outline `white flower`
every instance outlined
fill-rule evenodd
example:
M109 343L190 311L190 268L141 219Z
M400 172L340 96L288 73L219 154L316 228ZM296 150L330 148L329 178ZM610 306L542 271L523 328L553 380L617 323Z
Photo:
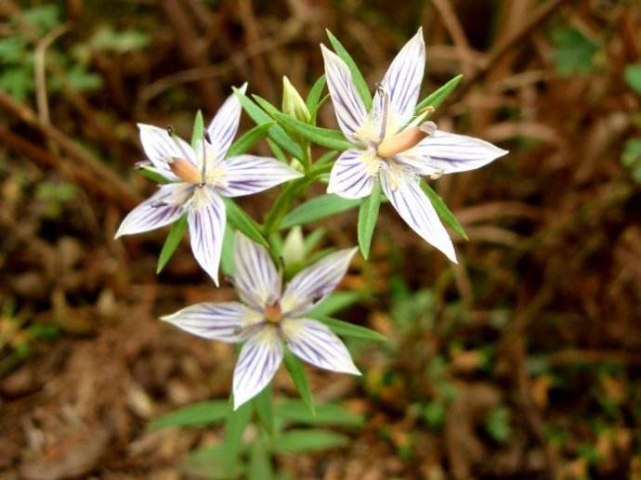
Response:
M231 95L222 106L205 131L205 137L195 149L170 131L149 125L139 124L141 142L144 150L155 171L171 182L160 186L158 192L130 212L119 227L116 237L150 231L174 222L187 211L191 247L197 261L218 285L218 273L227 211L221 197L238 197L260 192L302 175L276 159L251 155L242 155L225 159L226 154L237 132L242 107L235 95ZM240 89L244 93L246 84Z
M328 86L340 128L355 147L340 154L331 172L328 192L350 199L364 198L371 193L375 182L379 177L383 191L399 214L415 232L455 262L456 256L452 242L430 201L420 187L420 176L436 177L445 174L476 169L489 163L508 152L482 140L440 131L431 121L416 126L416 119L412 120L420 91L425 65L425 47L421 28L417 33L402 49L392 63L377 90L371 111L367 112L354 84L349 68L339 56L321 44Z
M267 251L238 232L235 237L234 257L235 267L234 283L241 302L201 303L188 307L161 319L197 336L232 343L244 342L234 374L233 388L235 409L255 396L269 384L283 360L285 343L291 352L303 360L322 369L351 374L360 375L342 341L326 326L320 322L306 317L307 313L334 290L346 272L356 249L343 250L333 253L297 274L289 283L283 291L281 274L277 270Z

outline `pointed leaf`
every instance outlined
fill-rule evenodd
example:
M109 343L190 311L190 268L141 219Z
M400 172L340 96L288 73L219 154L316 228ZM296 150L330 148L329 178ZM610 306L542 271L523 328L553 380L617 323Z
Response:
M323 74L314 84L310 90L307 98L306 103L308 109L312 114L317 108L326 85L326 78Z
M381 189L380 182L376 181L370 195L362 200L360 205L358 221L358 229L357 233L360 250L365 260L368 259L372 238L378 217L381 200Z
M140 175L153 181L159 184L167 184L171 182L169 180L153 169L145 166L137 167L136 170Z
M269 436L273 436L275 431L274 418L271 383L256 396L252 400L256 412L261 424Z
M422 110L429 106L433 107L435 109L439 107L459 85L464 75L458 75L450 80L445 84L421 101L417 106L415 110L417 114Z
M197 147L198 142L202 141L204 137L204 121L202 111L199 109L195 117L192 133L191 145L195 152Z
M273 122L269 122L257 126L249 130L234 142L229 149L226 156L229 158L242 154L249 150L253 145L266 135L269 130L277 123Z
M299 134L308 140L325 147L335 150L347 150L354 147L345 137L341 131L328 129L320 127L316 127L300 121L279 112L274 112L273 116L280 124L294 132Z
M316 318L325 316L329 316L354 304L361 300L365 296L359 292L334 292L305 315L311 318Z
M247 480L270 480L274 479L271 461L270 454L265 443L262 439L258 438L253 441L249 454L249 466L247 474Z
M276 451L280 453L298 453L320 451L340 447L346 445L350 439L346 436L335 432L323 430L302 430L292 430L284 433L279 437L277 442L274 446Z
M315 415L315 410L312 393L301 361L288 350L285 354L284 361L286 367L303 401L311 414Z
M364 423L364 419L362 415L351 411L340 404L328 404L316 405L315 410L315 415L311 415L308 409L304 403L297 399L288 399L281 402L276 405L276 413L279 419L285 422L299 424L321 426L361 427Z
M221 422L226 419L231 410L231 406L227 401L219 400L194 403L171 412L153 421L149 425L149 429L157 429L169 427L177 427L206 425Z
M428 197L430 201L441 218L457 233L466 240L469 239L462 226L439 195L425 182L421 182L422 188Z
M184 236L187 226L187 214L183 214L177 221L173 223L170 231L166 239L158 259L157 269L156 273L159 274L164 268L175 252Z
M221 266L224 274L229 276L233 276L235 271L233 258L234 258L233 252L234 250L234 234L232 228L228 225L226 225L224 236L221 258Z
M360 199L345 199L334 194L323 194L304 203L295 208L284 217L280 227L282 229L290 228L297 225L302 225L316 221L356 207L360 204Z
M372 97L368 85L353 59L337 38L328 30L325 30L335 52L347 65L351 73L354 84L364 104L366 111L370 111L372 104Z
M238 462L239 455L243 448L242 439L243 434L252 417L253 407L252 402L246 402L235 411L230 408L230 412L228 416L225 428L223 448L223 462L225 472L230 473Z
M312 317L327 325L334 333L341 336L379 342L385 342L388 340L385 336L378 332L365 327L329 317L319 316L321 317Z
M226 208L227 218L233 227L241 232L247 237L266 248L269 248L269 244L261 232L259 227L253 219L232 200L226 197L222 197L225 203Z

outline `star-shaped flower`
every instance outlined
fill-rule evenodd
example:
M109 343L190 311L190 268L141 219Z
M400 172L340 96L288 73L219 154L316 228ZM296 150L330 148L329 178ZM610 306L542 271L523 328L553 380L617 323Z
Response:
M329 328L319 321L308 318L306 314L334 290L346 272L356 249L342 250L331 254L294 276L283 290L281 274L277 270L266 249L237 232L235 236L234 255L235 270L234 279L235 288L242 302L202 303L188 307L162 319L188 332L198 336L230 343L244 342L234 374L233 388L235 409L255 396L269 384L283 360L285 343L291 352L303 360L322 369L351 374L360 375L343 343Z
M392 63L377 89L371 110L367 112L346 64L340 57L321 44L327 81L340 129L355 147L342 153L331 170L328 192L345 198L356 199L370 195L376 181L380 179L382 189L400 215L415 232L455 262L456 256L452 242L430 201L420 187L420 176L437 177L444 174L466 171L482 167L508 152L482 140L438 130L433 122L420 123L420 117L413 119L425 67L425 47L421 29L402 49Z
M237 132L242 107L235 95L230 95L204 132L206 137L194 148L168 130L144 124L139 125L142 146L155 171L168 180L168 184L160 186L158 192L138 206L126 216L115 237L145 232L173 223L186 212L192 251L197 261L218 285L218 273L226 219L225 205L221 197L238 197L260 192L292 179L298 178L302 175L276 159L251 155L241 155L225 159L226 154ZM244 94L245 84L241 89Z

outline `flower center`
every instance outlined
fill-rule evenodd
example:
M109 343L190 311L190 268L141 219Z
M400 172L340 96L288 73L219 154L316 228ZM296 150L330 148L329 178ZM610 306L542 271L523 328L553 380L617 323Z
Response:
M436 125L432 122L426 122L418 126L409 126L398 133L382 140L377 148L377 153L382 159L390 158L398 154L409 150L419 144L426 137L433 134L436 129Z
M196 185L201 182L201 174L195 166L187 159L175 157L171 157L169 164L171 171L182 180L188 183Z
M264 315L267 322L274 324L278 324L282 318L282 310L279 302L277 301L270 305L265 305L264 310Z

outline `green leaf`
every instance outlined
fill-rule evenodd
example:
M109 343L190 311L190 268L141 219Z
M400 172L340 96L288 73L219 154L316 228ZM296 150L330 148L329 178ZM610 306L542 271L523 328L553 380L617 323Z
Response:
M135 169L140 175L153 181L159 184L167 184L171 182L151 167L143 166Z
M226 155L229 158L243 154L247 151L257 142L266 135L269 130L277 123L273 122L268 122L257 126L249 130L234 142L230 147Z
M276 111L272 115L280 124L304 137L304 138L317 144L335 150L347 150L355 147L354 145L346 139L342 132L325 128L313 126L295 119L289 116Z
M267 138L267 142L275 158L279 161L286 164L290 164L286 156L284 151L280 148L276 142L269 138Z
M178 409L155 420L149 424L149 428L153 429L157 429L169 427L175 427L196 426L212 424L224 421L229 415L231 408L230 404L226 401L220 400L209 401L194 403L188 406Z
M314 112L317 108L326 85L326 78L323 74L314 84L310 90L307 98L306 103L307 107L310 112Z
M280 436L274 446L275 450L280 453L298 453L320 451L340 447L345 445L350 441L347 436L334 432L322 430L292 430L284 433Z
M270 456L264 441L261 439L255 439L251 447L249 454L249 466L247 474L248 480L270 480L274 478Z
M223 462L225 472L231 472L238 462L239 455L243 448L242 439L243 434L251 419L253 410L253 406L252 402L246 402L237 409L229 412L225 428L223 448Z
M440 217L459 235L466 240L469 239L463 228L456 218L439 195L426 183L422 182L421 186Z
M232 200L226 197L222 197L225 203L227 218L233 227L255 242L269 249L269 245L267 241L260 231L259 227L253 219Z
M361 326L329 317L313 317L325 324L335 333L341 336L379 342L386 342L387 338L377 331Z
M159 256L156 273L158 274L162 271L175 252L185 234L187 227L187 214L183 214L178 220L174 222L164 244Z
M296 158L302 158L303 153L299 145L290 138L282 127L278 125L274 125L269 129L268 136L277 144ZM234 92L237 96L242 106L250 117L256 124L260 125L273 122L273 119L252 100L234 87Z
M641 64L631 64L626 66L624 73L624 77L627 84L636 94L641 96Z
M312 415L315 415L315 410L312 393L303 367L299 359L287 350L284 357L284 362L287 369L300 395L302 400Z
M204 137L204 121L202 111L199 109L195 117L192 133L191 144L192 147L196 152L198 143L202 141Z
M313 222L336 214L354 208L359 205L360 199L346 199L334 194L323 194L300 205L288 213L283 219L280 228L284 229Z
M368 259L372 238L378 217L381 200L381 188L380 183L377 179L370 195L361 200L359 211L357 230L358 241L361 253L366 261Z
M601 47L599 43L585 36L582 31L573 27L563 27L552 32L553 49L552 54L553 61L559 74L563 76L570 76L577 73L590 73L594 68L594 59L596 54Z
M315 415L310 414L308 408L302 401L295 399L288 399L281 402L276 405L276 413L279 419L285 422L299 424L318 426L324 425L328 426L361 427L364 423L364 419L362 415L351 411L339 404L330 404L316 405L315 410Z
M267 433L273 437L275 430L271 382L257 395L253 398L254 408L257 414L261 424Z
M317 318L320 317L329 316L354 304L361 300L365 296L359 292L334 292L324 300L307 313L313 318Z
M372 97L368 86L363 76L350 55L337 38L328 30L326 31L330 42L336 53L347 65L352 75L352 80L364 104L366 111L370 111L372 104Z
M235 271L234 262L234 234L232 229L229 225L225 225L225 229L223 243L221 257L221 267L224 274L229 276L233 276Z
M415 110L417 114L429 106L433 107L435 109L439 107L453 92L459 85L464 75L457 75L424 99L418 104Z

